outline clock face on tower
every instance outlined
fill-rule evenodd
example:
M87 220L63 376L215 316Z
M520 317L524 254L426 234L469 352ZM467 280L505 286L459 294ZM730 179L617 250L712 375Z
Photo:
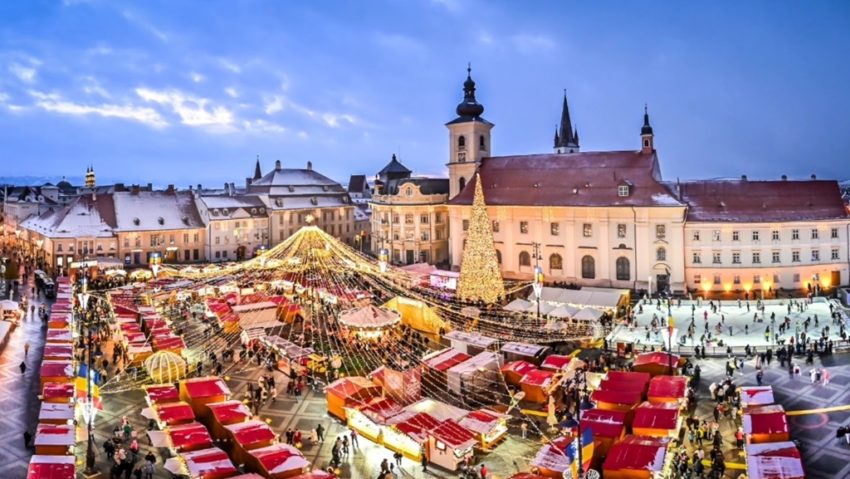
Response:
M466 152L458 152L457 157L457 161L460 162L465 162L466 160Z

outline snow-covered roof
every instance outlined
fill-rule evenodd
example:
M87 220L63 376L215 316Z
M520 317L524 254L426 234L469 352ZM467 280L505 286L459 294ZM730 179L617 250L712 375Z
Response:
M112 237L116 221L112 195L84 195L75 198L65 207L59 210L46 212L39 216L31 216L21 223L22 228L33 231L50 238L105 237Z
M209 212L209 220L221 220L228 219L235 213L240 210L248 215L256 217L266 217L266 206L260 197L252 195L217 195L213 196L201 196L199 206L204 206Z
M123 192L113 194L117 224L116 231L161 231L191 228L203 228L204 224L199 214L192 194L187 192Z

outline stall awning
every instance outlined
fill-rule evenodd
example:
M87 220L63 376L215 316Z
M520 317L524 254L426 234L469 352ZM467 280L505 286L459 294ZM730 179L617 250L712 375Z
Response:
M594 437L619 438L624 431L627 413L623 411L613 411L597 409L592 409L583 412L581 416L581 429L590 428Z
M217 396L228 396L232 393L223 379L216 377L204 377L200 378L194 378L181 381L181 387L185 389L189 398L195 399L198 398L205 398Z
M679 408L678 404L670 403L652 404L654 403L644 402L636 409L635 416L632 423L632 428L645 428L671 430L677 430L679 414Z
M603 466L604 473L610 471L627 470L646 471L650 473L657 473L663 469L665 456L669 442L669 438L640 437L631 435L617 442L609 449L608 454Z
M770 405L748 408L745 412L743 419L743 426L745 434L769 434L786 433L789 431L787 419L784 409L781 405Z
M805 478L800 452L794 443L789 441L771 443L751 444L746 445L747 467L747 474L750 479L801 479Z

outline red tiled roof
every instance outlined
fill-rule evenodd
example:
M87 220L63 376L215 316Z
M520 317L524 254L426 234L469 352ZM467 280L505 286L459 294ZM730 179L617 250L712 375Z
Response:
M802 221L820 219L847 218L838 182L830 180L779 181L723 180L686 181L680 184L682 200L688 204L687 221L702 222L753 222Z
M604 151L566 154L541 154L484 158L479 168L486 204L493 206L681 206L662 182L656 154L643 154L639 151ZM448 203L454 205L472 205L475 178L467 183L465 189ZM630 196L622 197L618 196L618 185L631 184Z

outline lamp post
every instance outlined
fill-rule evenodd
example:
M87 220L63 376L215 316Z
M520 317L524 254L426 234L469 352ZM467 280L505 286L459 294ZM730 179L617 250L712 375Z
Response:
M93 403L92 390L93 366L92 335L92 326L90 322L87 326L87 339L86 343L87 365L86 377L87 391L87 402L84 416L87 424L87 439L86 466L85 475L96 474L95 465L95 456L93 436L93 421L95 412ZM87 290L87 279L84 272L80 280L80 291L78 295L81 311L81 327L86 318L90 296Z
M673 366L672 343L672 336L674 328L674 319L672 315L669 311L669 304L668 306L668 357L669 375L673 376Z
M536 316L539 321L540 317L540 302L543 284L542 277L542 270L539 265L539 260L541 259L540 250L540 243L536 242L532 243L535 262L533 287L536 299Z

